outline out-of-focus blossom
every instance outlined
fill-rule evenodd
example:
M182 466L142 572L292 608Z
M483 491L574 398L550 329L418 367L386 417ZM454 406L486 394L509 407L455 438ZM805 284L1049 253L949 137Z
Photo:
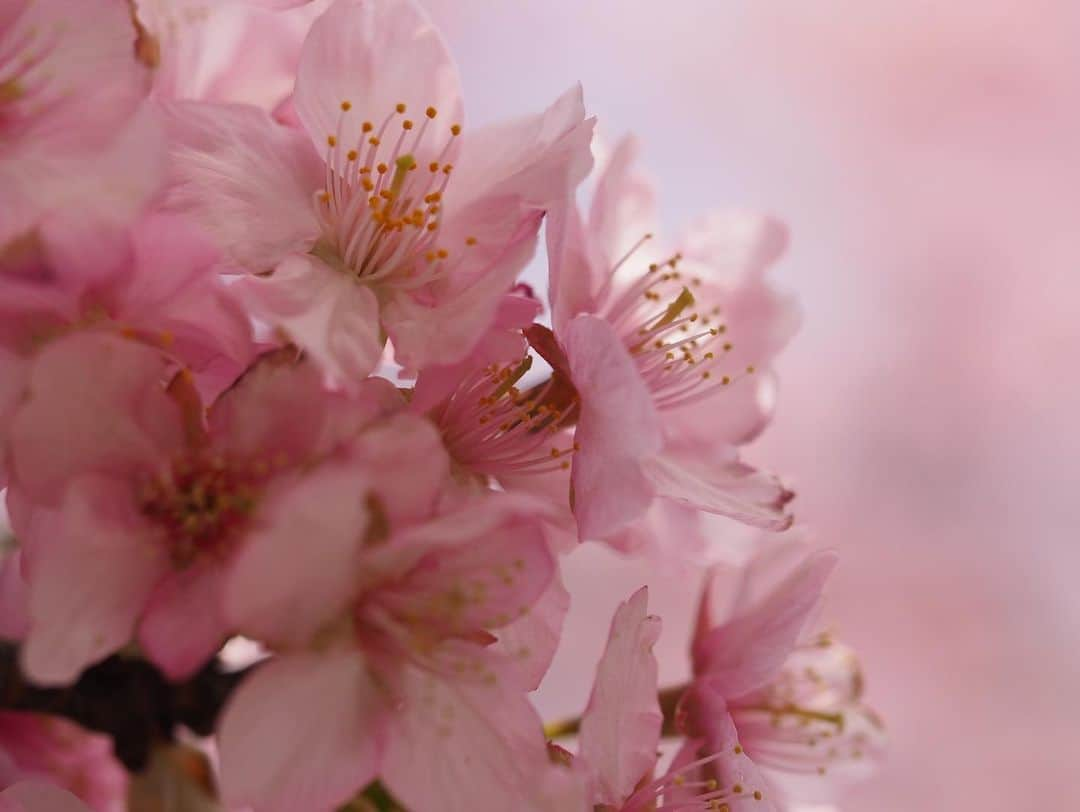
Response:
M190 368L204 392L216 393L239 374L254 355L249 320L234 297L222 285L216 273L217 252L200 233L174 216L148 215L133 222L115 244L124 246L120 256L77 256L46 245L35 237L26 238L0 258L0 367L3 371L3 383L0 387L0 457L4 456L8 427L23 400L36 357L52 342L67 335L109 333L131 337L159 349L177 364ZM4 462L0 458L0 485L4 480Z
M665 259L651 250L651 191L631 170L636 145L624 139L598 181L587 225L572 200L552 214L548 232L554 336L539 327L529 328L530 342L576 390L578 417L572 475L574 508L582 538L611 538L643 514L658 497L768 528L783 529L791 522L782 509L791 496L775 479L738 462L736 447L754 438L768 420L768 380L755 381L756 374L786 342L795 324L792 304L772 291L762 274L783 250L786 239L782 226L764 217L739 212L709 215L684 237L684 250Z
M136 0L140 34L137 45L140 56L153 67L153 90L160 97L253 104L269 111L282 111L292 93L302 43L314 19L329 5L329 1L263 0Z
M24 670L39 683L61 684L73 681L83 668L127 644L137 624L140 643L150 658L174 679L191 674L217 650L229 630L220 611L222 575L248 531L259 526L261 511L288 490L291 473L321 458L369 416L390 407L397 394L373 381L370 397L347 407L322 388L320 374L309 364L290 362L286 351L264 358L205 413L188 374L178 372L165 387L166 362L155 350L130 340L94 333L63 338L51 343L39 356L28 378L29 398L17 414L12 429L13 480L18 486L20 509L12 516L19 536L28 591L30 623L21 652ZM100 414L114 416L103 425ZM69 405L79 403L77 418Z
M680 702L680 723L690 736L701 740L687 744L676 761L689 761L701 753L724 755L707 773L723 784L732 782L731 769L741 769L743 783L752 779L760 791L782 801L820 801L836 782L866 775L882 754L883 737L877 717L862 702L862 675L853 651L823 635L806 640L806 628L819 606L822 588L835 564L835 555L807 550L801 542L767 543L742 572L721 623L715 613L715 583L710 579L703 596L693 646L694 681Z
M139 109L149 87L148 69L135 58L135 29L126 0L89 0L73 4L64 0L11 0L0 14L0 256L6 254L12 241L36 228L47 243L58 240L75 252L102 254L113 250L114 235L156 193L163 176L166 153L159 126L150 112Z
M112 742L108 737L90 733L63 719L30 713L0 712L0 790L25 781L44 782L71 792L97 812L122 812L126 807L124 802L127 784L127 774L112 754ZM43 809L60 807L37 807Z
M586 121L579 91L570 91L543 114L461 137L461 102L456 71L440 36L420 9L407 0L379 0L369 4L338 0L313 26L302 53L293 104L304 129L287 129L252 109L188 105L173 108L179 145L176 156L182 179L173 203L196 213L239 263L260 274L239 283L255 316L287 332L341 380L356 380L375 368L389 336L399 363L411 369L461 360L490 325L500 300L532 252L543 209L575 186L588 170L592 121Z
M72 794L55 786L34 781L21 781L0 792L0 812L90 812L92 811Z
M409 809L516 809L528 799L529 776L547 760L539 719L524 694L546 668L556 636L540 649L508 641L548 591L556 570L533 505L510 495L449 489L450 462L431 423L416 417L400 415L361 437L346 456L321 467L276 505L276 511L238 560L226 592L229 615L242 633L266 641L280 653L244 682L226 710L220 733L223 789L227 801L267 810L330 809L378 776ZM306 709L301 718L293 712L300 702Z

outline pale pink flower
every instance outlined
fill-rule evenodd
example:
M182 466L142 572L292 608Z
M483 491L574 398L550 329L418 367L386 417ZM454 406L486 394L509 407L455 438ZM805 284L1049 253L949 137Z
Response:
M283 499L237 562L226 591L229 614L241 632L268 643L279 653L242 684L225 711L220 730L223 794L227 801L261 810L332 809L378 775L408 809L501 810L519 808L528 796L530 776L547 760L540 721L524 693L535 687L551 656L559 633L537 634L532 613L552 614L551 585L557 574L532 503L513 496L451 485L450 462L433 425L421 418L404 414L364 434L347 455L319 468Z
M193 227L174 216L148 215L136 220L115 244L123 250L101 256L77 257L33 237L20 240L19 245L0 257L0 369L3 373L0 389L0 485L4 484L4 451L9 426L19 406L37 354L52 341L73 333L108 332L129 336L153 346L193 372L202 391L215 394L236 377L254 355L249 318L222 284L215 269L220 255Z
M717 213L704 218L684 238L682 251L663 259L650 251L651 191L630 171L636 145L627 139L618 146L598 181L586 225L572 200L552 213L548 228L554 336L539 325L528 329L531 344L576 389L578 414L573 472L574 510L582 538L610 538L637 518L659 497L763 527L782 530L792 521L782 509L791 496L777 481L738 461L737 447L755 437L768 420L771 382L766 366L795 328L793 304L773 291L763 274L782 252L787 239L783 227L768 218L741 212Z
M259 524L263 507L292 485L297 471L321 458L371 417L400 406L400 399L388 381L372 381L354 403L324 391L320 374L311 364L291 362L287 350L262 358L205 412L187 374L175 374L166 388L167 362L157 351L139 343L95 332L58 339L40 353L29 374L28 399L13 420L10 445L16 501L9 492L13 523L20 541L28 593L30 623L21 652L23 667L36 682L59 685L73 681L83 668L124 646L138 626L138 639L149 658L175 679L191 673L217 650L228 631L220 610L222 575L248 529Z
M824 635L806 636L819 604L822 588L836 562L833 553L810 552L802 542L768 542L743 571L722 622L717 621L714 604L716 571L712 574L701 602L692 648L694 681L680 704L681 725L696 741L687 745L682 757L688 761L700 752L724 755L721 765L742 763L743 774L783 809L789 801L817 801L827 796L836 783L865 775L881 755L884 740L878 719L862 702L862 674L853 652ZM713 776L724 782L722 770Z
M303 48L293 101L302 130L284 127L255 109L192 104L172 106L180 182L172 202L197 214L238 262L258 274L239 283L255 316L285 331L343 381L359 379L376 367L388 336L399 364L411 369L461 360L490 325L500 300L532 253L544 208L569 193L589 170L592 120L586 120L579 89L571 90L542 114L462 135L460 90L455 67L438 32L412 0L338 0L313 26Z
M97 812L119 812L124 809L127 784L127 773L113 755L111 738L103 735L91 733L64 719L32 713L0 712L0 760L6 759L8 768L0 767L0 790L20 781L44 782L70 791Z
M78 245L83 253L100 254L113 250L112 239L157 191L164 176L166 152L162 134L152 115L139 109L149 87L148 69L135 58L136 32L126 0L87 0L75 4L64 0L10 0L0 12L0 256L13 239L35 228L47 239Z
M89 808L70 793L55 786L34 781L21 781L0 792L0 812L90 812Z
M742 802L758 802L761 795L738 778L725 785L709 779L698 780L698 773L705 769L715 769L724 759L720 754L709 754L693 763L678 759L663 775L653 778L658 758L663 717L658 700L658 666L652 650L660 632L660 618L647 614L647 588L642 588L616 609L605 650L598 665L589 702L581 721L578 754L569 765L549 768L537 781L531 809L546 812L651 812L658 810L742 809ZM757 804L759 812L767 812L768 806Z

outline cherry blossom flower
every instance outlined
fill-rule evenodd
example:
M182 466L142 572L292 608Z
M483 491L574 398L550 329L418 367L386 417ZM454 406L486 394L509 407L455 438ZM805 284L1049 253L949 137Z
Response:
M548 812L651 812L655 810L739 810L746 803L763 812L769 811L761 792L745 781L743 770L728 774L737 777L725 786L715 779L698 779L698 772L726 765L723 755L714 753L692 762L677 759L664 774L655 778L663 719L657 693L658 666L652 650L660 632L660 619L647 614L647 588L643 587L618 607L613 618L607 645L599 662L588 705L582 717L577 757L556 749L555 766L540 777L531 809Z
M120 262L112 255L74 258L32 236L0 258L0 363L4 378L0 390L0 458L5 455L7 429L20 404L37 354L51 342L69 334L105 331L128 336L155 347L193 372L202 391L213 395L238 375L254 355L249 319L236 300L221 284L215 269L220 255L196 230L175 217L152 214L137 219L125 233ZM4 464L0 459L0 482L4 484Z
M576 391L576 428L572 477L575 513L582 538L609 538L641 516L658 497L772 529L784 529L792 520L782 509L791 496L776 480L738 461L737 446L752 439L767 423L770 378L755 380L792 332L795 320L792 304L775 293L764 279L764 270L782 253L787 238L781 225L767 218L740 212L712 214L685 236L684 250L663 261L650 250L651 234L640 227L651 219L651 192L630 170L636 145L627 139L618 146L597 183L587 226L572 200L552 214L548 232L554 334L539 325L528 329L530 343Z
M124 800L127 786L127 774L112 754L112 742L107 736L90 733L63 719L30 713L0 712L0 760L9 763L8 771L0 765L0 790L22 781L46 782L71 792L97 812L119 812L125 808Z
M361 380L378 363L388 336L398 362L409 369L461 360L490 325L500 300L532 253L544 208L567 194L589 172L592 120L586 120L579 89L571 90L542 114L463 135L458 77L444 43L423 12L411 0L338 0L313 26L303 47L293 101L302 129L289 129L252 108L191 105L172 106L180 180L172 203L197 215L239 263L257 273L239 284L254 315L283 330L343 381Z
M112 239L157 191L164 176L166 152L161 130L153 115L140 108L150 85L148 69L136 59L134 48L136 33L126 0L90 0L73 4L64 0L12 0L0 14L0 257L12 241L36 228L47 243L56 240L73 247L71 251L101 254L114 250Z
M134 341L93 333L54 340L39 356L28 378L29 399L13 421L11 451L18 498L11 516L21 544L30 623L21 651L23 667L39 684L71 683L83 668L126 645L137 625L139 643L150 658L174 679L190 674L216 651L229 631L220 611L222 575L248 529L258 524L262 506L288 487L296 470L319 459L371 417L389 410L400 400L387 381L373 381L360 401L347 403L323 390L320 373L309 364L290 362L286 351L263 358L205 413L189 376L181 371L165 387L166 362L158 352Z
M817 801L827 797L833 783L864 776L882 755L883 737L878 719L862 702L863 681L859 664L852 651L823 634L806 638L806 628L818 608L822 587L835 564L834 554L809 551L801 541L766 545L744 570L723 622L717 622L714 606L715 583L709 583L702 599L693 645L694 680L680 704L681 724L688 734L701 740L687 745L682 756L688 761L700 752L723 754L725 763L742 762L745 775L757 774L769 793L786 810L788 801Z
M407 808L461 810L516 808L527 800L530 775L547 760L540 722L523 692L535 687L553 652L553 642L540 651L522 644L514 629L548 591L556 571L532 502L504 494L460 490L450 477L450 462L431 423L404 414L365 434L346 456L321 467L277 505L277 513L239 557L227 590L228 611L240 632L269 643L279 653L244 683L227 708L220 730L223 790L226 801L267 810L333 809L377 776ZM306 708L301 720L293 711L299 702Z

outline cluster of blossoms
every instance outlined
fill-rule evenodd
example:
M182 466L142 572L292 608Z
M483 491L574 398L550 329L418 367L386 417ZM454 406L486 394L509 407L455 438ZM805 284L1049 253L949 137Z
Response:
M741 569L710 569L692 645L692 683L661 692L652 647L661 631L642 588L618 607L584 715L564 730L545 729L529 698L549 668L570 598L560 580L560 559L581 543L609 545L626 555L688 559L723 542L709 513L774 532L788 529L790 492L738 453L768 422L774 390L769 365L795 329L795 308L765 277L786 242L779 223L745 211L709 215L666 251L652 236L652 195L634 168L635 142L622 140L593 174L593 123L574 87L540 113L486 128L466 128L455 67L439 34L413 0L222 1L205 7L177 0L11 0L0 11L0 473L12 529L0 566L0 628L27 683L59 696L105 660L138 660L178 686L203 670L231 639L255 640L264 657L243 672L213 723L214 796L197 808L292 812L351 809L571 812L790 810L873 763L883 741L852 652L813 627L833 557L783 535L764 534ZM113 756L111 740L59 717L9 709L0 707L0 810L124 809L134 780ZM519 280L545 224L550 294L543 300ZM577 735L573 753L550 739L567 730ZM591 176L591 203L582 211L577 188Z

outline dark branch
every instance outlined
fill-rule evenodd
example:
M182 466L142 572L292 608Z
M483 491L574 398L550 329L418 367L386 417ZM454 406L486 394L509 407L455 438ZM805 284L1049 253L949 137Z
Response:
M117 758L131 771L141 771L147 764L154 743L173 741L178 725L184 725L198 735L211 735L224 703L247 671L226 672L218 660L212 661L191 678L181 683L171 683L151 664L143 660L115 655L86 670L73 686L62 688L40 688L26 680L19 667L16 646L4 643L0 647L0 710L35 712L65 717L90 730L107 734L112 737Z

